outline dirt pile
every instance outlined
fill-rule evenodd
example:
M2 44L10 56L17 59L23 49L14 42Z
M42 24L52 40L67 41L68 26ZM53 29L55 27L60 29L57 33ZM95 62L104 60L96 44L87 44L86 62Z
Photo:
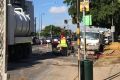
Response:
M116 64L120 63L120 43L118 42L113 42L115 43L111 43L111 44L106 46L103 53L100 57L95 63L94 66L109 66L111 64Z
M106 48L103 49L108 50L120 50L120 42L113 42L108 45L104 47Z

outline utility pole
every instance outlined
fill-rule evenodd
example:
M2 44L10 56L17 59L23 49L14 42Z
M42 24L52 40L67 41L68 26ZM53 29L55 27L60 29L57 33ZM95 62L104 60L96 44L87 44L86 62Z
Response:
M113 20L113 14L112 16L112 24L111 28L112 38L112 42L114 42L114 32L115 28ZM113 0L112 1L112 8L113 6Z
M89 11L89 0L85 0L80 3L81 6L80 8L81 10L80 11L83 12L83 23L84 23L84 60L82 60L80 61L80 72L82 73L80 75L81 75L80 77L82 78L80 80L93 80L93 62L89 60L87 60L87 55L86 55L86 26L87 25L85 20L86 20L85 11ZM88 25L90 25L89 23ZM82 8L81 8L82 7Z
M78 80L80 80L80 30L79 19L80 7L80 0L77 0L77 5L76 3L77 7L77 39L78 51Z
M41 34L42 30L42 16L43 14L41 12L41 23L40 34ZM41 36L41 35L40 35L40 36Z
M41 13L39 19L39 39L41 35L40 34L42 31L42 26L43 20L42 22L42 17L44 14L45 13Z
M35 31L35 37L36 35L36 19L38 18L35 17L34 25Z
M53 45L52 47L53 39L53 26L51 24L51 33L50 31L51 35L51 41L52 51L53 53Z
M40 30L41 32L40 25L40 14L39 17L39 31L38 29L39 35L38 36L40 40Z
M41 32L42 30L42 15L44 14L41 14Z

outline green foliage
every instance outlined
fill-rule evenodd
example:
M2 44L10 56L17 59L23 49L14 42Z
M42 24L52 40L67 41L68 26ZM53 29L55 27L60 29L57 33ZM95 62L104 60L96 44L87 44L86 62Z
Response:
M41 35L46 37L51 36L51 33L56 36L60 35L61 29L62 28L52 25L48 25L50 26L46 26L45 28L41 33Z
M68 13L69 11L69 15L74 16L76 13L76 8L75 10L76 6L76 0L64 0L63 4L64 3L67 4L69 6Z
M111 23L112 19L112 15L114 19L114 25L118 25L119 23L115 20L120 18L119 12L120 14L119 9L120 11L120 4L116 1L118 0L113 0L113 4L112 5L112 0L106 0L108 1L104 0L96 0L91 2L92 7L90 9L90 14L92 14L93 20L94 25L98 25L99 23L99 26L108 27L110 27L112 24L111 25L112 21Z
M75 13L72 17L72 22L73 24L77 24L77 18Z
M92 21L94 26L109 27L109 29L112 24L112 15L113 17L115 27L116 25L116 30L119 34L120 33L119 29L120 31L120 0L97 0L91 0L90 7L90 11L85 13L87 14L91 14L92 16ZM69 8L68 11L69 14L72 18L73 16L76 12L76 6L75 1L78 1L76 0L64 0L63 4L64 3L67 4ZM81 22L82 13L80 13L80 20ZM113 1L113 5L112 2L112 1Z
M65 31L65 36L70 36L70 30L65 30L64 33Z
M64 31L65 35L68 36L70 35L70 30L68 30L64 28L61 28L57 26L54 26L54 25L49 25L49 26L47 26L44 28L44 30L42 30L42 32L40 33L40 35L45 37L50 37L51 36L51 31L53 36L60 36L61 33L61 31ZM38 34L39 34L39 33Z

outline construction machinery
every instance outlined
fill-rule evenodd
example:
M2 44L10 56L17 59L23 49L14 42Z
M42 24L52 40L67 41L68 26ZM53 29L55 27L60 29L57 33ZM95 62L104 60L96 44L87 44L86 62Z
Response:
M8 15L7 13L8 19L7 17L8 21L8 26L7 31L8 29L7 33L8 37L8 58L10 61L14 61L21 60L21 59L29 57L29 56L32 52L32 40L33 34L35 30L34 29L34 18L33 14L31 18L31 14L26 13L23 8L19 7L17 7L13 6L10 2L8 5L7 3L8 11L7 9L8 13L7 11ZM34 6L31 4L33 3L29 4L30 6ZM30 13L34 13L34 9L33 11Z

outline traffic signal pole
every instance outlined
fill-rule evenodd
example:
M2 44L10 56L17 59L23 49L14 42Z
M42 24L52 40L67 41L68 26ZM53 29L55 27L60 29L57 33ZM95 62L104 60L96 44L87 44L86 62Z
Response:
M78 80L80 80L80 30L79 19L80 7L80 0L77 0L77 39L78 51Z
M79 74L80 78L79 80L93 80L93 61L91 61L87 59L86 46L86 21L84 20L86 20L85 16L86 18L85 13L87 11L89 11L89 1L83 0L85 1L81 2L81 7L83 8L80 8L83 13L83 17L84 29L84 59L80 61L80 68L79 66L80 70L80 76ZM89 23L89 25L90 25L90 24Z
M86 55L87 57L86 52L86 27L84 23L84 60L86 60ZM83 20L85 23L85 7L83 7Z

